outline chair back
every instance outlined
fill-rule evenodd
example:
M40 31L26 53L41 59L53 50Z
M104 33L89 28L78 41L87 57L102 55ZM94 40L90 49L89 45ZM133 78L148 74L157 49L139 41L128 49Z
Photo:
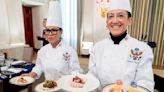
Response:
M24 61L28 62L32 62L33 52L33 48L31 47L24 47L23 58Z

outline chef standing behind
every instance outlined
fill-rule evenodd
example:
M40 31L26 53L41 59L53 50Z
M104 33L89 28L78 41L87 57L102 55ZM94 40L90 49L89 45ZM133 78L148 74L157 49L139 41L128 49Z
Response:
M153 54L152 50L151 49L147 44L136 39L130 36L127 32L127 27L132 24L132 18L131 14L132 14L129 0L110 0L109 4L109 8L107 14L107 16L106 25L109 31L109 37L95 44L89 60L89 73L93 74L94 75L99 79L102 87L108 84L115 83L119 80L120 80L124 83L126 83L130 84L135 81L139 87L140 86L141 86L153 92L154 88L154 79L152 70Z
M41 48L38 52L38 53L35 66L30 73L23 75L27 75L30 76L34 78L39 78L43 72L46 79L47 80L58 80L61 76L66 75L77 73L81 73L82 71L82 69L80 67L77 54L75 50L71 47L65 44L64 43L61 39L61 36L63 31L61 27L62 27L61 17L60 2L57 0L56 1L52 0L49 4L49 10L47 22L47 27L45 31L45 35L47 36L47 40L49 41L49 44L46 45Z

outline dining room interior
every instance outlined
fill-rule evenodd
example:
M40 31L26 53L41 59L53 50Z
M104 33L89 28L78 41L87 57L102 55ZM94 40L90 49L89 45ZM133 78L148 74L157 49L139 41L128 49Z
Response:
M28 64L36 64L37 53L43 46L43 41L37 39L38 36L42 36L43 30L44 28L42 24L43 19L48 16L49 3L51 0L4 0L0 0L0 58L0 66L1 66L0 70L1 72L4 60L8 58L21 61L25 61L26 65L23 65L23 67L28 66ZM80 64L85 74L88 72L88 66L90 54L95 44L103 39L108 37L109 33L106 27L106 18L102 14L101 8L96 1L109 1L107 0L53 0L51 1L60 1L61 7L62 26L63 30L62 39L66 44L71 46L77 51ZM132 14L134 22L131 26L128 27L128 34L135 38L148 44L151 48L154 54L153 69L155 84L155 92L164 92L164 88L161 87L164 83L164 0L130 0L132 7ZM42 74L41 78L37 79L33 84L26 88L21 90L20 92L35 92L35 87L40 83L44 82L45 78ZM3 78L0 78L0 92L5 92L6 87L5 82L3 85ZM3 75L0 72L0 77Z

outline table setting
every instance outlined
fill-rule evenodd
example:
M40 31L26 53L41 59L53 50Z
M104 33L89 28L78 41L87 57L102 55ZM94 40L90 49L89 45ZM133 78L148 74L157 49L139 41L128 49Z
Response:
M34 78L33 78L26 76L21 77L23 76L19 76L24 73L29 73L35 65L36 64L30 63L32 62L27 62L22 60L18 60L10 57L6 58L0 58L0 79L2 82L3 88L3 92L9 92L9 89L13 91L14 92L18 92L16 91L21 90L29 87L31 83L32 84L35 81Z
M11 58L8 58L0 61L1 62L0 65L1 66L0 69L0 80L10 79L11 78L15 76L17 76L23 73L27 73L30 72L35 65L35 64L21 60L19 60Z

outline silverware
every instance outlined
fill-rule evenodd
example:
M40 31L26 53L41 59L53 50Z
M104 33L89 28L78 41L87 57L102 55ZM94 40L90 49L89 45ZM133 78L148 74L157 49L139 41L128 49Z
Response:
M0 77L3 79L7 78L7 76L3 74L0 73Z

